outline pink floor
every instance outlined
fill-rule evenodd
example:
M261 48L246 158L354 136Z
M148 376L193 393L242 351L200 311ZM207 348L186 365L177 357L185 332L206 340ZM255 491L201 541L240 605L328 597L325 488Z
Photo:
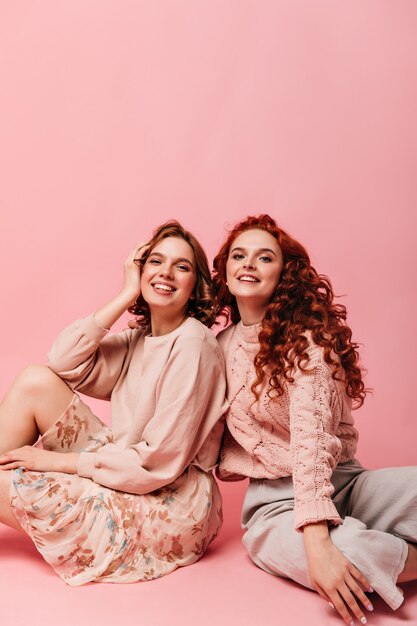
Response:
M4 527L0 527L0 626L88 625L113 626L135 624L146 626L214 626L242 626L263 625L267 626L322 625L336 626L342 624L329 606L314 593L305 590L290 582L272 577L255 567L248 558L240 541L239 511L245 485L226 485L221 485L224 498L225 522L220 535L200 562L155 581L126 585L94 584L79 588L70 588L62 582L42 559L28 539ZM375 611L367 623L378 626L401 625L405 626L417 624L417 582L404 586L406 600L402 608L394 613L379 600L374 598Z

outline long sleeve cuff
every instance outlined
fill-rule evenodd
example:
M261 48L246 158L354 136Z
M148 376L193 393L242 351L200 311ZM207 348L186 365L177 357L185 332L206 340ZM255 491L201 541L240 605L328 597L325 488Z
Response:
M98 345L103 338L108 333L109 329L106 329L100 326L95 319L93 314L89 316L80 320L79 324L82 331L89 340Z
M95 462L94 464L95 457L95 453L87 452L81 452L79 456L77 472L79 476L92 479L95 468Z
M334 525L339 525L342 521L332 500L330 499L325 499L323 500L314 500L300 503L296 503L295 510L295 529L301 531L303 526L312 523L316 523L325 520L329 521Z

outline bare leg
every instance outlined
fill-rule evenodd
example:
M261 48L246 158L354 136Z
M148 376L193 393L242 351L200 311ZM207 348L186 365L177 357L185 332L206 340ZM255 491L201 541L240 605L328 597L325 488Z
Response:
M70 403L73 396L73 392L62 379L55 374L46 366L34 365L26 368L20 373L10 388L0 405L0 454L21 446L34 444L40 435L44 433L54 424Z
M17 521L12 511L10 503L10 491L11 471L0 471L0 522L19 531L24 532L23 530Z
M406 582L411 581L417 579L417 545L408 543L408 554L403 571L399 575L397 582Z

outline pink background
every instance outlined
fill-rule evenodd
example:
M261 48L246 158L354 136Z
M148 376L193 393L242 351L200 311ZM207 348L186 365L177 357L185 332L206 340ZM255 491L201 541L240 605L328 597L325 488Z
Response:
M250 1L246 0L54 1L0 3L0 263L2 298L1 323L0 389L3 393L21 367L31 362L41 362L57 331L77 317L88 314L116 292L122 281L122 264L129 250L166 219L178 218L202 240L211 258L223 239L225 225L251 213L268 212L308 248L317 269L331 277L337 294L343 294L356 340L363 343L363 360L374 395L355 416L361 434L359 458L370 467L417 463L415 403L416 308L417 92L417 5L414 0ZM62 623L92 624L91 602L97 619L107 624L126 615L142 616L143 624L182 623L274 623L281 610L286 625L306 623L339 623L319 598L252 567L239 543L238 521L243 485L224 488L226 519L223 533L202 563L155 582L127 587L95 586L79 590L67 589L42 562L28 543L1 529L0 548L0 613L23 625L29 613L33 624L48 623L49 607L55 603ZM411 584L407 606L394 616L380 605L371 623L392 625L417 613L416 587ZM17 612L16 603L29 589L33 595ZM105 417L108 408L94 401L93 407ZM279 597L280 611L270 598Z

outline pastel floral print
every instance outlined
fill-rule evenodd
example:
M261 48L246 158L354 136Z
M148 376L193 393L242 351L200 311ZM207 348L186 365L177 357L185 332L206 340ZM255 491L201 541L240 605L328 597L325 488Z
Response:
M218 532L222 520L220 495L213 476L191 465L171 484L150 494L134 495L106 488L89 479L62 473L15 470L11 490L11 502L16 517L45 559L69 585L78 585L92 581L127 582L153 579L169 573L178 567L190 564L199 559ZM112 442L112 432L94 415L86 404L75 394L72 402L65 413L37 444L54 451L96 451L101 446Z

